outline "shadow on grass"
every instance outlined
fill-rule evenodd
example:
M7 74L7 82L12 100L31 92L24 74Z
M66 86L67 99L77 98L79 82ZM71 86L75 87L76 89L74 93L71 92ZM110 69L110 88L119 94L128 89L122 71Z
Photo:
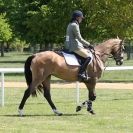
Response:
M100 101L124 101L129 100L133 100L133 98L114 98L112 99L100 99Z
M28 103L24 106L33 105L44 105L48 103L44 103L42 102L43 103L40 102L36 103L36 102L32 103ZM7 107L15 105L16 107L16 105L19 106L20 102L16 103L13 103L5 104L5 106L9 106Z
M131 97L129 97L125 98L127 97L123 98L125 97L121 98L123 97L119 98L120 97L116 98L113 98L112 101L119 101L117 100L121 101L125 100L123 101L129 100L133 100L133 99L132 95Z
M12 64L20 63L24 63L26 61L1 61L1 63L14 63Z
M122 101L125 100L123 101L129 100L133 100L133 98L115 98L111 100L114 101Z
M21 116L23 117L21 118L28 117L38 117L42 116L49 117L54 117L52 116L58 117L71 116L80 116L85 114L81 114L77 113L79 114L75 113L73 114L63 114L62 116L58 116L54 114L35 114L31 115L33 114L29 115L27 115ZM8 114L6 115L0 115L0 117L1 117L22 117L18 115L19 114L14 114L12 115Z

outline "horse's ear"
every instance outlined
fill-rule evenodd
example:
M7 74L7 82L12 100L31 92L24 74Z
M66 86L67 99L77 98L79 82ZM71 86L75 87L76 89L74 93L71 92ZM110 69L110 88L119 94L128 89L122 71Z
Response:
M121 39L118 37L117 35L117 39Z

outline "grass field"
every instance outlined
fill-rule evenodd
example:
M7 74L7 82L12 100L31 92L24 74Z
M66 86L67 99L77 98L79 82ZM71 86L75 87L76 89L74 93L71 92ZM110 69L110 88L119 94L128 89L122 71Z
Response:
M55 116L44 98L40 95L36 98L29 98L25 107L25 117L19 117L17 111L18 106L24 91L24 89L15 88L13 89L6 88L5 91L6 96L5 100L5 107L0 108L0 133L132 133L133 131L133 90L119 90L103 89L97 90L97 100L93 104L96 114L97 115L93 116L87 113L86 109L84 109L78 113L75 112L76 104L76 100L75 96L76 94L75 89L52 89L52 96L55 103L58 109L65 114L62 116ZM81 89L81 93L80 98L81 102L86 100L87 94L87 89Z
M47 103L44 99L42 95L40 95L36 98L29 98L25 107L25 117L19 117L17 110L18 107L24 92L24 88L5 88L5 107L0 108L0 133L133 133L133 90L130 90L122 88L122 90L102 89L97 89L97 100L93 104L96 115L92 116L87 113L86 109L84 109L78 113L75 112L76 104L76 89L64 89L66 88L61 89L57 88L58 89L52 89L52 98L56 105L58 109L65 114L62 116L55 116ZM0 58L0 67L23 67L24 63L26 59L31 53L12 53L6 53L4 58ZM100 81L117 82L124 81L129 82L133 82L133 71L119 71L115 72L105 72ZM5 74L6 81L24 81L24 74ZM87 96L87 89L80 89L80 102L86 100ZM125 61L124 66L132 66L133 60ZM114 62L110 61L109 66L115 66ZM53 77L53 80L57 80L57 79Z

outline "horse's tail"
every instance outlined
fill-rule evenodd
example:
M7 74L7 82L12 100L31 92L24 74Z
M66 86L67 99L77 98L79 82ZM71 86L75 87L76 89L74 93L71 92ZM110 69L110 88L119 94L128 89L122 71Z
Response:
M29 56L26 61L25 64L24 69L25 77L27 85L28 87L31 83L32 81L32 72L30 68L32 59L36 56L34 55L30 56ZM37 88L38 92L43 92L42 86L40 84ZM33 93L32 91L32 95L33 97L37 96L37 94L35 90Z
M31 84L32 80L32 73L30 68L32 59L36 56L34 55L30 56L29 56L26 61L25 63L24 70L26 82L28 86Z

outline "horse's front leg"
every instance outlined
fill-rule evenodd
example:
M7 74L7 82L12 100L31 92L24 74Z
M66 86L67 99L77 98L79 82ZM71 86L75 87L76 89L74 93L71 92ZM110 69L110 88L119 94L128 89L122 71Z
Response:
M95 114L95 113L92 106L92 101L89 100L87 103L87 111L93 115Z
M76 111L76 112L80 111L83 107L86 107L88 112L92 113L90 114L95 114L93 110L92 104L92 100L93 102L96 98L96 95L95 90L96 80L95 79L91 79L88 83L85 83L88 89L88 100L84 101L81 105L77 106Z
M95 91L96 79L92 79L87 83L85 83L88 89L88 96L87 107L87 111L91 113L91 114L95 114L93 110L92 103L92 102L96 100L96 92Z
M90 114L95 114L93 110L92 103L92 101L90 100L86 100L88 101L84 101L83 103L80 103L82 104L76 107L76 112L80 111L83 107L86 107L88 112L92 113Z
M84 107L86 107L87 103L86 105L87 101L82 102L84 103L80 103L82 104L76 107L76 112L78 112Z

